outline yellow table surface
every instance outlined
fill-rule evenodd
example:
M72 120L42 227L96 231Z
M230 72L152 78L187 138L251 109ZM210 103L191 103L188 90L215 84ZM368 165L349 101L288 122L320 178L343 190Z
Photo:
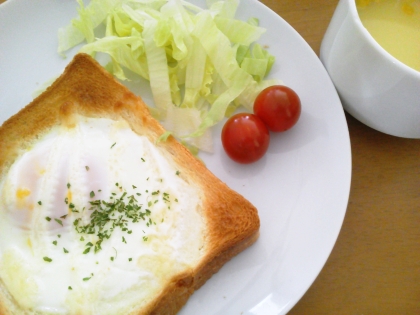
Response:
M289 314L294 315L353 315L420 314L420 140L398 138L384 134L367 127L346 113L350 135L353 165L350 198L343 226L335 246L323 269L313 284ZM276 12L297 30L317 54L324 34L339 0L262 0L262 2Z

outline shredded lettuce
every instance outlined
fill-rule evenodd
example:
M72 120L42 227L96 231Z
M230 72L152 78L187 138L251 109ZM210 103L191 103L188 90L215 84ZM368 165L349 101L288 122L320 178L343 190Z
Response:
M77 45L86 40L88 43L94 41L94 30L105 20L108 15L121 1L119 0L101 0L91 1L87 7L84 6L83 0L77 0L79 7L78 11L79 17L72 20L70 24L63 28L59 29L58 34L58 38L59 42L58 47L58 52L62 54L69 49Z
M242 21L235 18L239 0L207 0L206 10L184 0L91 0L86 7L82 0L77 0L79 5L78 16L58 32L59 41L58 53L64 55L71 48L85 42L79 50L94 56L99 52L109 56L109 62L105 67L120 80L128 80L126 70L131 71L149 81L155 106L151 111L161 122L168 131L160 140L164 140L170 135L179 138L187 147L212 152L211 127L242 106L251 112L254 99L264 87L282 82L275 79L266 79L275 61L274 57L257 42L266 29L259 26L258 19L252 18L247 21Z

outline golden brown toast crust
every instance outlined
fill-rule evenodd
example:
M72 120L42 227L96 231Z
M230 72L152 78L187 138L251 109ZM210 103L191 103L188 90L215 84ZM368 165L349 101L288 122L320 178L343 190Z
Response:
M142 100L117 81L92 58L85 54L77 54L66 68L63 74L42 94L17 114L8 119L0 128L0 176L4 175L15 160L19 156L38 138L58 124L72 125L75 113L89 117L103 117L126 120L134 131L149 138L152 142L156 141L165 131L157 121L151 116L147 107ZM204 202L203 207L208 233L206 237L207 253L196 267L174 278L154 301L141 310L136 310L131 314L176 314L186 302L191 294L201 286L231 258L257 240L259 231L259 218L256 208L243 197L229 188L216 177L182 145L170 136L167 141L157 143L163 154L174 160L180 170L180 175L187 181L192 182L203 190Z

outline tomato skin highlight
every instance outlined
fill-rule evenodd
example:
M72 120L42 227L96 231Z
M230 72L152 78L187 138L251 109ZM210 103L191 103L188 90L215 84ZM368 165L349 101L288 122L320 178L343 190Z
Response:
M263 121L272 132L280 132L285 131L293 127L297 122L301 113L301 102L299 97L295 91L288 87L280 85L275 85L267 88L260 92L254 102L254 113L263 120Z
M257 115L246 113L239 113L229 118L223 127L221 137L223 146L228 156L233 160L239 163L244 164L252 163L260 159L266 152L268 148L270 140L269 130L262 120Z

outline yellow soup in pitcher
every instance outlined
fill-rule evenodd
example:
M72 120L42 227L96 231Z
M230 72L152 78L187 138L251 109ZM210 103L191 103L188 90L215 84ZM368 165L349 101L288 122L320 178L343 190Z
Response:
M420 0L356 0L357 8L360 18L364 26L378 43L387 51L396 58L413 69L420 71Z

